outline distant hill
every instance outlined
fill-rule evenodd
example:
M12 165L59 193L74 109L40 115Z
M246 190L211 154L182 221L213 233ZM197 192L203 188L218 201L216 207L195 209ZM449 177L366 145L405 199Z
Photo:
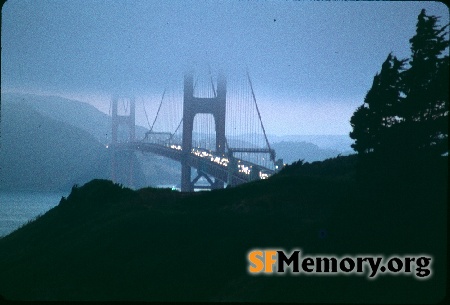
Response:
M353 143L349 136L343 135L285 135L281 136L273 135L268 135L268 139L271 147L276 151L276 159L281 158L287 164L300 160L307 162L322 161L328 158L332 158L341 155L349 155L354 153L350 146ZM228 142L231 147L251 147L251 144L247 143L244 139L255 138L255 135L243 134L245 135L236 136L227 138ZM258 143L265 143L265 139L263 135L258 135L257 138Z
M1 111L2 119L3 146L6 154L16 146L21 146L28 137L28 130L33 129L35 125L29 124L28 120L21 121L18 116L30 117L40 121L51 121L50 128L55 130L49 133L50 137L58 137L55 133L68 129L80 129L76 132L84 131L83 136L77 137L77 141L81 142L88 138L87 143L96 142L96 146L104 148L104 144L109 143L111 130L111 118L89 104L54 96L42 96L26 94L16 94L8 93L1 95L2 99ZM171 160L151 154L135 154L135 170L137 175L134 187L165 185L177 185L180 181L179 165ZM110 177L110 169L109 156L103 152L98 155L98 158L107 158L102 161L102 168L93 175L93 170L88 166L86 176L90 178L81 181L84 183L94 178ZM2 184L1 188L11 187L24 188L38 188L31 179L21 182L19 178L13 179L13 175L5 175L9 184ZM29 157L23 147L24 153L16 158L12 153L7 162L13 164L19 164L26 161ZM146 131L144 127L136 126L136 134L138 138L143 138ZM128 185L128 181L123 176L118 178L118 182ZM19 132L15 129L20 129L27 137L15 136ZM49 138L44 141L50 146L55 142ZM126 170L122 165L119 170L123 175ZM124 130L120 135L124 139L127 135ZM11 145L13 136L18 139L14 142L15 146ZM84 163L90 163L91 159L87 158ZM61 155L60 158L69 158L69 156ZM77 145L78 148L91 145ZM0 161L8 158L0 156ZM70 187L74 184L66 183ZM47 187L54 188L54 184ZM78 170L83 169L82 165Z
M18 101L2 100L1 109L0 189L35 190L69 190L75 184L83 184L94 178L111 178L111 173L109 151L91 134L79 128L46 116L36 110L27 103L22 103ZM136 166L136 186L141 187L146 185L145 180L138 166ZM144 182L138 183L139 180Z
M340 155L341 153L340 151L333 149L326 149L320 148L316 145L311 143L305 142L282 141L282 142L271 143L271 147L276 151L277 159L282 158L284 163L289 164L299 160L303 160L306 162L320 161Z
M111 118L91 105L86 103L54 96L44 96L25 94L6 93L2 95L2 104L25 105L34 109L41 115L86 131L103 144L109 143L111 135ZM300 160L310 162L322 160L351 152L349 146L352 140L347 136L303 136L270 136L272 148L276 150L277 158L282 158L285 163L290 163ZM136 154L136 158L140 160L139 164L145 175L145 180L141 185L155 186L160 185L178 185L180 180L180 165L173 161L150 154ZM242 137L229 138L229 144L233 146L246 145ZM137 138L143 138L146 131L144 127L136 126ZM119 136L125 139L127 135L123 129Z
M84 131L64 123L46 117L24 104L18 103L12 103L2 100L1 111L1 122L0 189L30 189L43 190L68 189L75 184L85 183L95 177L109 177L107 170L108 156L105 146L101 145L93 136Z
M20 103L32 107L37 111L47 117L66 123L83 130L91 134L101 143L106 144L110 142L111 138L111 117L100 111L90 104L78 101L55 96L44 96L28 94L5 93L1 95L2 101L10 103ZM136 126L136 138L143 138L147 129L140 126ZM126 138L127 135L125 131L119 134L119 138Z
M338 151L338 153L345 155L350 154L354 152L350 145L354 142L348 135L285 135L281 136L273 135L268 135L269 140L273 143L282 142L302 142L311 143L315 145L320 149Z

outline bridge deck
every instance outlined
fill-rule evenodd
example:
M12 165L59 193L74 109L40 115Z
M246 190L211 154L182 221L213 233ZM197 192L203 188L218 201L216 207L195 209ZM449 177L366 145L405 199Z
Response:
M230 169L231 163L227 156L223 155L218 155L211 151L194 147L188 157L188 162L189 166L193 167L218 179L226 183L230 183L233 185L237 185L257 179L264 179L273 174L273 170L252 163L247 161L236 159L237 168ZM135 142L121 143L114 145L114 149L135 150L144 152L148 152L167 157L173 160L180 162L185 158L181 146L173 144L167 145L137 141ZM251 173L253 168L257 168L259 173Z

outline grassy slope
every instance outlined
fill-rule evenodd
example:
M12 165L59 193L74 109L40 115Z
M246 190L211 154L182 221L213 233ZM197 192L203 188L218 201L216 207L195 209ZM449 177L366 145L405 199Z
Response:
M417 179L396 185L378 183L376 187L367 183L359 184L353 180L354 157L342 157L320 163L293 166L269 180L245 185L236 188L188 195L164 190L144 189L135 192L104 181L93 181L78 189L74 189L69 197L42 217L0 240L0 294L9 299L72 300L229 301L411 302L425 303L439 300L445 290L446 202L447 179L446 171L433 171L433 181ZM386 256L393 254L431 254L434 258L432 279L418 282L413 276L380 276L373 282L358 276L251 276L247 274L246 255L252 248L300 248L307 254L382 254ZM327 238L320 238L319 233L322 229L328 232Z

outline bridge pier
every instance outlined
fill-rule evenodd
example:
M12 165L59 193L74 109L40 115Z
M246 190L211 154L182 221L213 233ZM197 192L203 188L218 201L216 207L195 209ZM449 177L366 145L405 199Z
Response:
M255 165L254 164L251 168L250 176L250 180L253 181L258 180L260 179L259 174L259 173L261 169L259 166Z
M191 168L188 162L189 155L187 155L183 154L181 164L181 191L184 192L192 192L193 190L193 186L191 182Z
M192 147L192 139L193 127L195 115L202 113L212 114L215 122L216 140L216 153L221 154L225 153L226 140L225 135L225 122L226 100L226 79L223 74L219 74L217 88L217 95L213 98L206 98L194 97L194 84L193 73L187 73L184 78L183 122L182 155L181 168L181 192L192 192L195 186L191 181L191 168L188 162ZM212 188L223 188L225 182L215 179Z

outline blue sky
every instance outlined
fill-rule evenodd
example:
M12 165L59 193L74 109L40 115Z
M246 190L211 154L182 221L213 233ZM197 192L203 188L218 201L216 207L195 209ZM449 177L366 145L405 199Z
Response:
M349 119L356 107L361 104L374 76L390 51L401 59L409 56L409 40L414 34L418 15L423 7L430 14L442 16L441 25L448 23L449 11L444 4L437 2L324 2L290 1L156 1L150 0L80 1L8 0L2 8L2 29L1 78L2 92L23 92L60 95L89 102L107 113L111 94L133 94L146 101L150 113L155 110L165 87L174 83L181 84L184 71L191 68L200 70L209 63L214 71L221 69L232 75L248 68L253 80L256 95L267 132L275 134L347 134L350 130ZM145 119L141 110L138 115L138 122L145 126Z

